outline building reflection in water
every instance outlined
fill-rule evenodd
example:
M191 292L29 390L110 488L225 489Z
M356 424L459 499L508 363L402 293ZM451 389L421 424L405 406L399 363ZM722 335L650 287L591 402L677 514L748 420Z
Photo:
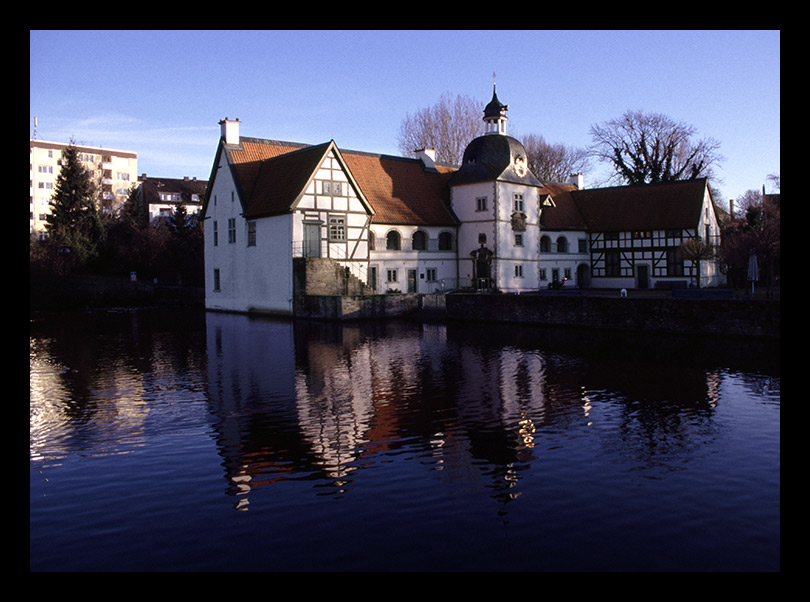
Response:
M538 460L538 440L545 433L571 432L594 426L595 413L610 411L623 423L616 437L657 430L670 439L690 426L682 421L683 404L694 406L697 413L711 412L718 375L680 365L668 374L656 358L617 357L612 348L603 354L592 335L585 341L572 334L531 333L500 329L495 333L482 326L379 322L356 324L294 322L208 312L207 329L209 399L229 484L227 492L237 497L236 508L247 509L251 490L287 479L311 480L316 494L341 495L362 484L364 468L395 461L400 453L416 458L440 479L465 480L491 489L494 497L505 502L518 496L521 469ZM599 353L598 362L580 352ZM604 401L612 397L622 402L605 406Z

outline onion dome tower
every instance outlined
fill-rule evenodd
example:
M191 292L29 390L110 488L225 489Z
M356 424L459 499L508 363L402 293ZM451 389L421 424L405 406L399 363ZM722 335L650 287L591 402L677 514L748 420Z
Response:
M461 165L450 181L451 186L488 181L503 181L539 187L543 184L527 169L527 154L521 142L505 134L508 105L501 103L494 87L491 101L485 106L483 119L486 124L485 134L472 140L465 149Z
M486 106L484 110L484 120L487 125L486 134L498 134L505 135L505 126L508 119L505 114L508 109L508 105L504 105L498 100L496 92L495 86L493 83L493 96L491 101Z

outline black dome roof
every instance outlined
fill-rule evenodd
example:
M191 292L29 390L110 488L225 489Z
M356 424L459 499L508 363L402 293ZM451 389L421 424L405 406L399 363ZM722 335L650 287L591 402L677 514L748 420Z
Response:
M514 168L516 158L521 157L526 162L526 151L521 142L509 136L498 134L486 134L472 140L466 147L461 166L451 179L451 185L472 183L499 180L534 186L542 186L541 182L528 170L521 176Z

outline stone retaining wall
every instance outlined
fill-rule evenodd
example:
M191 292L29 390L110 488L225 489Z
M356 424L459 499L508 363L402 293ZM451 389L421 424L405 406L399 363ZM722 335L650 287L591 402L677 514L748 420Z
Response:
M571 327L688 334L708 334L779 339L780 334L780 304L776 301L758 301L706 299L645 299L574 296L449 294L446 299L446 314L448 319L562 326Z
M414 294L398 294L394 295L307 295L296 298L294 302L294 317L333 320L347 320L385 318L396 317L411 314L419 310L422 304L420 295Z

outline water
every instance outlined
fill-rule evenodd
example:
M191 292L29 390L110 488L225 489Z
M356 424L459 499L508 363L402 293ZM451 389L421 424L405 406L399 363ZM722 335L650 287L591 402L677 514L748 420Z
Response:
M259 319L236 315L156 310L35 317L30 324L30 569L36 571L776 571L780 569L780 373L778 345L476 325L393 322L343 326Z

